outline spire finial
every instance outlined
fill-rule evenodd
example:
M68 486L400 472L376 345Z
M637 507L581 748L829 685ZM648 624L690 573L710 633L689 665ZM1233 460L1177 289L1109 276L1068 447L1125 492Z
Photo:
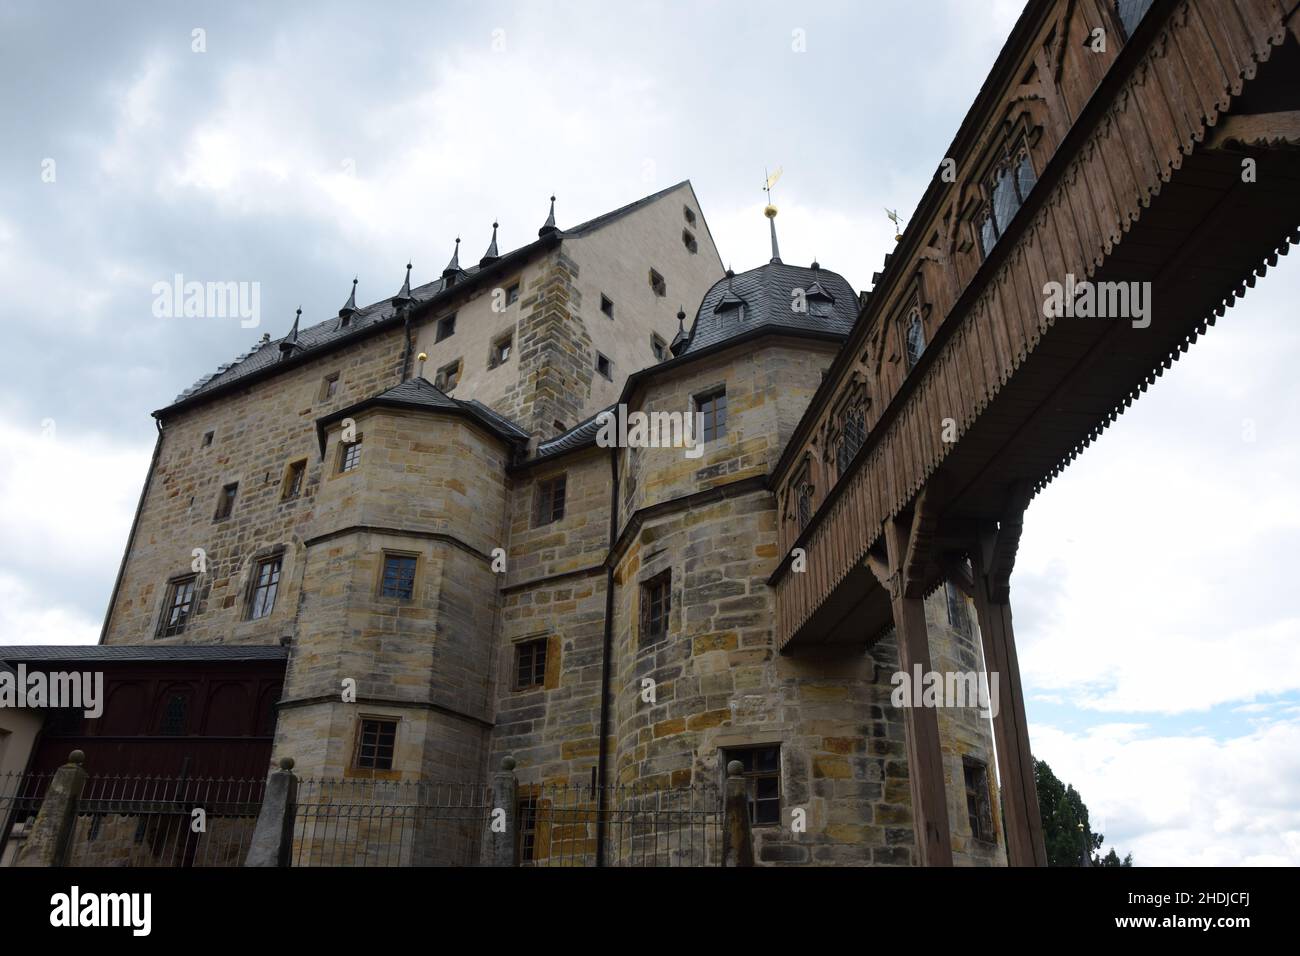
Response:
M295 349L299 348L298 339L300 318L302 313L301 306L296 310L294 322L289 333L279 344L282 359L289 357Z
M548 217L546 221L537 234L541 237L558 231L555 218L555 205L556 197L553 193L550 198L550 208Z
M349 298L339 312L339 316L343 319L345 323L357 312L356 299L356 290L358 282L358 278L354 277Z
M410 276L412 265L409 259L406 268L406 276L402 287L397 296L393 298L392 302L395 308L399 310L412 304L414 300L410 288Z
M769 220L772 254L770 262L775 263L781 263L775 227L775 219L778 212L777 207L771 202L771 191L772 187L780 177L783 169L779 166L774 173L766 176L764 188L768 201L764 208L764 214Z
M684 328L685 313L683 307L679 305L679 309L677 316L679 323L679 328L670 345L669 349L674 357L680 355L689 340L689 338Z
M453 276L460 271L458 257L460 238L458 235L455 240L453 255L442 273L444 277Z
M480 261L480 268L484 268L496 261L499 257L497 243L497 239L498 221L492 222L492 236L489 247Z

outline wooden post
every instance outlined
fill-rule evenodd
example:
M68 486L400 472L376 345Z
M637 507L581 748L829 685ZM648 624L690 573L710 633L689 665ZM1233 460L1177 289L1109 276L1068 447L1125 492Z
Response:
M923 566L926 556L920 551L928 542L928 531L934 527L924 491L918 500L909 532L906 536L897 521L887 521L883 529L887 555L886 563L869 557L868 564L889 592L899 651L900 668L910 675L918 664L923 672L929 672L931 665L922 589L918 581L909 581L906 568ZM942 753L936 712L933 708L906 706L904 711L913 820L919 863L926 866L951 866L953 862Z
M974 601L984 649L986 671L999 674L1000 700L993 723L1002 792L1009 865L1017 866L1047 866L1047 862L1033 761L1029 743L1022 685L1019 672L1009 600L1009 578L1019 538L1025 495L1014 495L1013 505L999 527L986 527L972 551Z

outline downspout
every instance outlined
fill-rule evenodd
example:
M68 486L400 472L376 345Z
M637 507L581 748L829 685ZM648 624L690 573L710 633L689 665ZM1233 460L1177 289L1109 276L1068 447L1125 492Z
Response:
M606 561L606 597L601 674L601 694L597 778L597 811L596 866L604 866L607 822L605 810L608 767L607 741L610 718L610 693L614 588L614 565L613 554L618 532L618 447L613 447L610 456L611 476L610 527L608 551Z
M105 640L124 577L126 565L132 550L146 497L150 488L159 458L163 439L163 430L160 418L155 418L157 436L148 472L136 508L124 551L110 596L110 600L105 616L98 642L101 646Z

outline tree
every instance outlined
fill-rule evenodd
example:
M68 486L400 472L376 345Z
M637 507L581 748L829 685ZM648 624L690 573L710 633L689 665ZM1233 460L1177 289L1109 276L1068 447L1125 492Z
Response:
M1078 792L1071 785L1063 784L1044 761L1034 760L1036 788L1049 866L1068 867L1081 865L1085 833L1090 866L1132 866L1132 855L1128 854L1122 862L1113 848L1104 858L1098 855L1105 834L1092 833L1087 808Z

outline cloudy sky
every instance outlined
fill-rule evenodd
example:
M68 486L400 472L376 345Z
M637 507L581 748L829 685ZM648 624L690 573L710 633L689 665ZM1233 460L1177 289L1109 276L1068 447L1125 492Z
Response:
M776 194L785 259L821 262L865 289L893 239L883 208L913 209L1021 7L1017 0L876 0L870 3L537 3L120 4L16 2L0 9L0 319L4 330L0 407L0 643L94 642L155 438L150 411L266 333L282 335L299 304L311 322L336 314L355 274L366 302L393 294L409 257L421 282L438 274L459 234L475 259L499 217L503 250L534 238L552 191L564 227L689 177L725 261L743 270L767 258L761 187L765 168L785 169ZM1300 263L1290 256L1031 506L1012 590L1034 751L1081 791L1107 841L1143 864L1300 863L1300 621L1290 569L1299 528L1300 386L1291 361L1300 349ZM243 329L238 319L156 319L151 287L179 273L187 279L260 283L261 326Z

